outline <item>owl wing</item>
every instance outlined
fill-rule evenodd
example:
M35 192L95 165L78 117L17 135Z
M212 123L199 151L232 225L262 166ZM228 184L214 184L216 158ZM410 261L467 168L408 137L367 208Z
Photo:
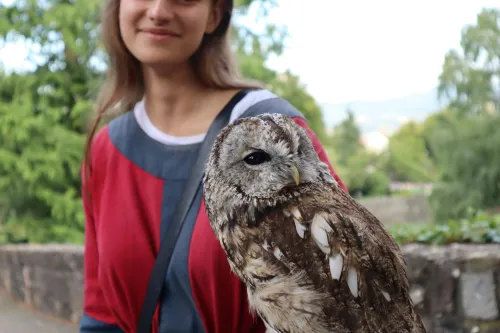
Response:
M379 221L372 214L337 187L333 187L316 192L284 207L282 212L285 216L279 216L279 211L264 217L264 242L279 263L286 267L286 272L304 272L315 288L326 292L333 300L329 305L325 305L326 316L333 318L344 318L345 326L355 331L392 332L425 332L422 322L414 310L409 293L409 286L406 274L404 260L398 246Z

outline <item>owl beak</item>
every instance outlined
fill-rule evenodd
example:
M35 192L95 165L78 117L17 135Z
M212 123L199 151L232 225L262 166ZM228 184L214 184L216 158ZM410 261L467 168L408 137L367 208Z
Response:
M292 164L291 167L291 174L297 186L298 185L300 184L300 175L298 170L295 164Z

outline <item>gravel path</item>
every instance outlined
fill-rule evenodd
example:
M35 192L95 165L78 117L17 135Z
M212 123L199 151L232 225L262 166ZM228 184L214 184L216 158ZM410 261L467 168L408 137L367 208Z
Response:
M0 333L78 333L78 326L74 324L68 323L62 321L43 314L24 305L13 301L4 290L0 289Z

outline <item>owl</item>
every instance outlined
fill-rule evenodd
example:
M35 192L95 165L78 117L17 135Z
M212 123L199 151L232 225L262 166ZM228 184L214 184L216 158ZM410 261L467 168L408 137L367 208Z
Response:
M411 301L404 260L399 247L378 219L348 195L333 178L327 165L320 160L305 130L286 115L265 114L255 117L240 119L225 127L216 138L206 165L203 188L206 208L210 224L226 255L231 269L246 284L250 309L265 322L268 333L334 333L355 332L425 333L424 326Z

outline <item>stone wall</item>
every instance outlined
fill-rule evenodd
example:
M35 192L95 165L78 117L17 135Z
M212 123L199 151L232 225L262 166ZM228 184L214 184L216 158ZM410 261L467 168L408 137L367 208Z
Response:
M442 247L433 247L415 244L402 247L407 264L408 275L411 283L411 294L417 309L423 318L429 333L500 333L499 303L500 299L500 245L453 245ZM58 245L39 246L35 245L0 246L0 286L7 290L15 299L23 301L42 311L74 322L78 321L82 313L81 309L83 288L82 270L83 266L83 251L81 247Z
M432 217L427 195L416 195L414 196L379 197L360 199L356 200L364 206L381 221L385 224L402 223L415 223L428 222L432 220Z
M50 314L74 322L78 322L82 314L83 276L83 247L79 246L65 245L5 245L0 247L0 287L9 292L14 299L28 304L44 313Z
M430 333L456 333L460 332L485 333L500 333L500 316L499 312L500 292L500 245L475 245L455 244L443 247L433 247L415 244L404 246L403 249L407 265L407 270L412 289L412 297L418 310L422 316Z

